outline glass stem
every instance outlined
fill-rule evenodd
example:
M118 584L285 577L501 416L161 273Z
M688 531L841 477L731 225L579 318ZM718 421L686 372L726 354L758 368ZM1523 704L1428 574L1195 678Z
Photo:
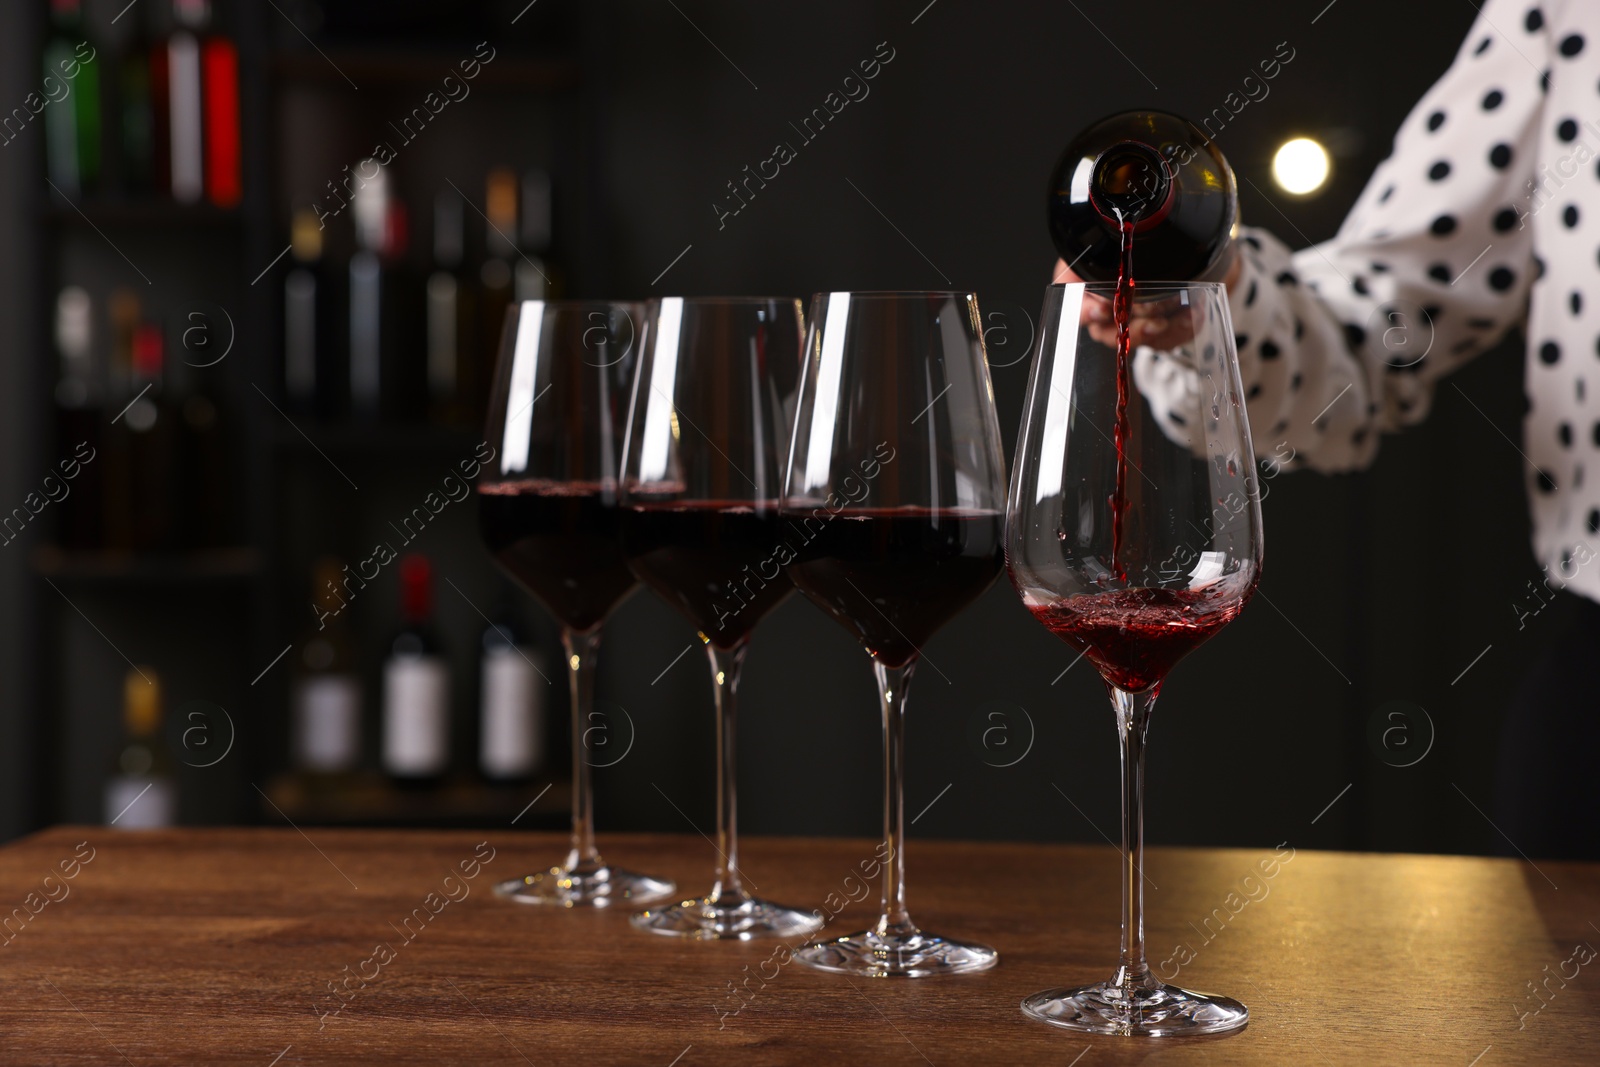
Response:
M718 859L714 883L707 899L714 903L736 904L749 899L740 879L737 851L737 795L736 692L747 645L742 643L732 650L720 649L708 643L707 648L712 675L716 717L717 778L716 803Z
M572 705L572 845L565 866L566 871L592 871L605 866L594 839L592 764L587 742L588 731L593 715L597 654L601 636L599 626L584 633L564 627L561 636L567 662Z
M884 838L888 854L885 858L882 915L875 931L882 936L913 936L919 931L908 915L905 901L904 822L903 791L904 767L904 719L907 689L917 661L913 659L902 667L889 667L874 659L874 665L882 709L884 736Z
M1110 686L1120 740L1122 796L1122 920L1120 966L1114 983L1125 991L1153 988L1158 985L1148 966L1145 945L1143 886L1144 845L1143 841L1144 761L1148 723L1159 690L1157 686L1139 693L1129 693Z

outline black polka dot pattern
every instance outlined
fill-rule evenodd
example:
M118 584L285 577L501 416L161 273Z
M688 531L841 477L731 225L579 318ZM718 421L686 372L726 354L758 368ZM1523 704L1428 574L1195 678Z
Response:
M1505 359L1503 340L1521 345L1529 415L1515 443L1526 452L1524 472L1539 562L1550 566L1581 542L1600 547L1600 472L1585 486L1587 469L1600 463L1600 395L1589 401L1584 378L1600 374L1600 258L1600 75L1600 54L1591 54L1586 40L1600 32L1600 0L1474 2L1484 10L1445 78L1425 96L1396 135L1392 151L1337 234L1297 253L1259 228L1239 233L1245 271L1228 296L1245 397L1263 448L1287 440L1310 468L1332 472L1359 468L1384 451L1386 433L1420 421L1443 403L1449 375L1473 358ZM1197 345L1191 361L1143 355L1147 381L1140 384L1166 430L1174 431L1173 407L1192 431L1209 423L1192 375L1205 365ZM1600 568L1590 568L1577 590L1600 601ZM1460 388L1482 405L1491 386L1466 378ZM1157 403L1155 378L1170 382L1171 403Z

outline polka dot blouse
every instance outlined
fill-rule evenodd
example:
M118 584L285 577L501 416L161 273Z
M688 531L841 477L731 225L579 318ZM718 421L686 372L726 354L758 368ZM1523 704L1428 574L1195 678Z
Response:
M1600 600L1600 566L1585 566L1600 536L1600 1L1488 0L1451 68L1418 104L1335 238L1295 254L1264 230L1242 229L1243 270L1230 302L1256 452L1327 472L1363 467L1374 459L1380 436L1423 420L1438 380L1496 343L1512 326L1525 325L1529 348L1525 383L1529 403L1522 443L1537 556L1551 574ZM1178 417L1194 405L1192 371L1145 350L1137 358L1134 377L1163 417Z

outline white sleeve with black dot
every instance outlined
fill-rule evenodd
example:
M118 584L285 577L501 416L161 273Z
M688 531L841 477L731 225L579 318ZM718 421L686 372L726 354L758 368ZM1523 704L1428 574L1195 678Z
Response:
M1530 286L1537 272L1529 194L1546 110L1545 71L1555 60L1542 13L1514 0L1488 0L1451 68L1422 99L1397 133L1391 155L1377 170L1334 239L1292 254L1282 242L1260 228L1241 230L1242 271L1229 300L1257 455L1295 456L1294 464L1325 471L1345 471L1371 463L1382 431L1394 431L1423 419L1438 379L1489 347L1525 316ZM1175 408L1179 418L1194 406L1192 371L1142 350L1135 364L1136 382L1158 409ZM1559 203L1541 205L1554 214L1563 210Z

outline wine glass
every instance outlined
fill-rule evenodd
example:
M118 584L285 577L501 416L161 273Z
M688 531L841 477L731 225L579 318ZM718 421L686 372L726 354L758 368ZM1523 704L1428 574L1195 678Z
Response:
M817 294L811 309L799 406L782 502L796 557L788 570L794 585L862 643L872 659L880 696L884 735L886 855L882 915L874 929L805 945L793 956L821 970L875 977L919 977L986 969L998 960L994 949L921 931L911 919L905 901L903 780L906 691L927 640L994 582L1002 562L1004 463L975 295L961 292L849 293Z
M781 568L785 558L777 505L802 344L801 307L795 298L670 298L651 303L650 340L636 373L623 472L623 546L633 573L693 623L709 657L716 718L717 778L717 861L712 888L703 896L635 914L633 925L651 932L706 940L809 935L822 925L817 915L750 896L742 884L737 852L735 704L741 669L755 625L793 591Z
M1009 576L1030 613L1097 667L1110 693L1121 743L1123 904L1120 966L1108 982L1042 991L1021 1002L1025 1015L1078 1031L1156 1036L1226 1032L1246 1025L1248 1010L1235 1000L1165 985L1152 973L1145 955L1143 911L1143 799L1145 742L1151 711L1166 675L1177 662L1235 618L1256 589L1262 561L1262 528L1252 449L1225 289L1220 284L1138 284L1131 300L1151 305L1172 326L1162 335L1187 338L1161 353L1145 347L1120 360L1113 339L1091 326L1093 301L1116 305L1117 285L1109 283L1052 285L1047 292L1008 501L1006 551ZM1173 388L1165 373L1175 364L1191 388ZM1140 314L1123 303L1117 315Z
M616 477L628 394L646 320L644 304L594 301L525 301L508 309L487 419L486 444L495 450L478 484L481 532L496 561L559 620L568 669L573 709L572 846L563 864L497 885L497 894L524 903L603 907L616 903L643 904L672 895L674 883L607 865L594 841L591 762L584 743L597 716L593 709L597 655L604 618L636 587L621 550Z

